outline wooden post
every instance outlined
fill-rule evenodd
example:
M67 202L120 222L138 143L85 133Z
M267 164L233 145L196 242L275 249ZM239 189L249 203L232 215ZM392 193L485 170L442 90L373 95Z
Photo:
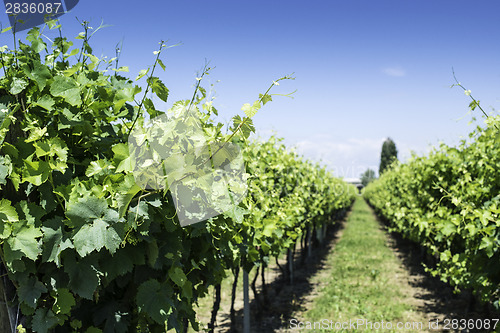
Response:
M250 333L250 315L249 294L249 282L248 273L244 268L243 271L243 278L244 308L243 329L243 333Z
M312 229L310 225L308 228L308 240L307 238L308 246L308 258L312 256Z
M6 285L9 281L7 277L2 278L4 279L0 279L0 332L10 332L14 333L17 331L16 324L17 324L18 310L16 312L16 308L9 307L8 303L9 299L8 293L8 286Z
M323 224L320 226L322 227L316 228L316 238L321 245L323 242L323 230L324 224Z

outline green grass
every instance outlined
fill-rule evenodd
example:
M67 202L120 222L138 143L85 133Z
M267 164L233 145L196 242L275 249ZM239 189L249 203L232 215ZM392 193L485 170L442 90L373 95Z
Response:
M332 267L327 276L321 276L329 281L318 297L314 299L312 306L304 315L303 321L319 321L323 319L332 320L333 323L359 319L364 319L372 323L389 322L395 325L399 322L405 323L411 320L412 307L405 302L404 289L409 287L398 281L396 272L401 269L401 265L394 253L387 245L387 236L381 229L371 210L363 199L357 199L340 238L328 260L328 265ZM362 331L363 329L335 330L341 332ZM326 332L332 330L313 330L317 332ZM384 332L392 331L385 328Z

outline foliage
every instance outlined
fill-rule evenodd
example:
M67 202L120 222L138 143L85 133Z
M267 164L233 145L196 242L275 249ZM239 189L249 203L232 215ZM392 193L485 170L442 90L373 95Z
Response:
M396 159L397 161L397 151L396 146L394 142L391 138L387 138L384 142L382 146L380 163L379 168L379 175L381 175Z
M362 185L366 187L369 183L375 179L376 179L375 175L375 171L371 169L367 169L362 175L361 173L361 181Z
M244 117L235 116L229 133L222 133L223 124L214 122L213 117L217 113L200 82L209 69L203 71L191 100L176 102L168 112L192 112L198 116L207 141L219 144L233 143L242 147L246 160L250 192L242 203L207 221L181 228L171 193L168 189L148 189L137 185L128 140L134 128L142 126L147 118L153 119L165 113L156 109L153 96L163 101L168 100L168 90L156 74L157 67L166 68L159 56L166 47L161 41L153 66L140 72L135 81L119 75L127 67L111 68L116 59L100 59L92 54L88 22L83 22L84 31L75 38L83 43L78 49L66 37L56 37L51 45L47 45L39 28L32 29L17 50L0 49L0 57L4 75L0 80L0 250L0 256L17 296L10 305L19 308L23 317L22 327L35 332L163 332L172 328L180 332L189 324L196 328L193 304L206 293L208 286L219 284L226 269L244 265L247 270L292 245L306 224L329 222L332 212L348 207L354 196L346 185L318 167L285 150L274 142L248 144L248 137L254 129L251 119L262 106L273 99L269 91L278 81L292 78L288 75L273 82L268 90L253 103L243 105ZM161 167L183 170L194 165L162 161ZM60 30L60 25L48 21L47 28ZM170 128L174 136L180 133L178 128ZM145 85L144 90L136 84L140 79ZM152 139L145 134L144 143Z
M430 253L438 258L438 266L431 272L459 288L471 288L484 300L499 305L500 293L500 269L498 263L500 259L500 174L497 169L500 164L500 134L497 127L500 122L500 116L487 118L485 128L479 127L469 135L470 143L463 140L458 148L450 147L443 144L428 155L423 157L414 156L407 163L396 165L367 187L365 193L366 197L379 213L389 220L394 229L428 249Z

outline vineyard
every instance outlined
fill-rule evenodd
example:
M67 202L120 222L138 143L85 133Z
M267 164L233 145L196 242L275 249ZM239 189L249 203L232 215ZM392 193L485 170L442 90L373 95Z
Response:
M450 147L444 144L423 157L415 156L405 164L394 163L391 169L366 188L365 197L378 213L389 221L392 229L424 247L434 259L436 267L429 267L430 272L459 289L472 289L484 302L490 302L498 308L500 297L500 268L498 264L500 257L500 206L500 174L498 170L500 163L500 133L498 129L500 117L489 117L484 128L479 127L469 135L469 140L463 140L459 147Z
M274 135L267 139L255 139L254 115L264 111L276 96L288 97L292 94L274 93L284 83L295 79L291 74L276 79L251 103L245 103L229 124L219 122L214 100L204 81L214 71L207 64L196 77L190 98L173 102L159 72L167 70L162 58L169 47L163 40L153 54L153 64L130 79L128 66L119 66L119 52L112 58L95 56L90 41L96 31L85 21L81 22L82 31L72 40L63 36L60 21L48 21L44 26L31 29L22 42L13 28L5 28L2 35L13 34L14 48L0 47L0 177L0 332L87 333L216 331L222 291L230 285L230 317L235 321L235 301L242 279L244 286L244 331L249 332L249 274L254 295L258 278L265 293L265 272L274 269L292 286L297 247L311 259L313 248L324 247L333 225L348 224L338 249L323 297L317 297L323 304L310 312L315 320L341 313L377 320L388 317L399 321L413 311L408 303L395 308L391 302L406 303L403 292L386 290L389 281L397 284L395 270L401 270L392 250L388 249L386 236L392 231L417 245L426 256L425 269L458 292L468 290L488 309L500 310L500 116L490 116L455 148L444 144L424 156L413 155L405 164L396 160L365 188L361 198L356 187L335 176L324 166L306 159ZM200 323L197 311L208 298L210 302L209 321ZM367 202L385 223L385 230L379 224ZM474 100L470 106L473 111L481 106ZM345 217L352 208L352 221ZM261 301L261 314L267 310ZM48 32L58 35L50 40Z
M243 105L245 116L235 116L227 134L221 132L224 125L213 120L217 112L201 84L210 69L206 67L198 79L192 99L176 102L166 113L155 108L154 97L166 103L169 92L156 73L165 67L160 56L167 46L161 41L153 66L144 70L133 80L120 75L128 68L113 66L117 59L98 58L91 53L89 24L82 22L83 32L76 37L80 47L61 35L47 46L40 28L33 28L15 50L1 48L1 58L4 75L0 80L1 138L0 182L1 254L4 270L3 290L2 331L67 332L163 332L172 328L180 332L191 326L197 329L194 306L199 298L207 294L208 286L219 286L227 270L238 272L241 266L247 273L259 266L263 271L271 259L287 252L301 238L322 237L326 225L334 223L333 217L346 210L354 202L354 188L331 176L329 172L288 150L274 138L265 142L247 140L254 130L251 119L262 106L272 100L270 89L289 76L277 80L253 103ZM204 215L207 193L216 193L217 213L206 221L181 226L179 212ZM239 150L247 168L235 178L224 167L237 163ZM181 120L150 127L144 125L165 114L172 117L189 114ZM195 172L209 163L216 176L211 180ZM61 30L61 26L52 21L42 29ZM165 148L181 153L163 157ZM135 82L145 80L144 92ZM216 183L221 178L227 179L227 183ZM202 150L200 141L209 143Z

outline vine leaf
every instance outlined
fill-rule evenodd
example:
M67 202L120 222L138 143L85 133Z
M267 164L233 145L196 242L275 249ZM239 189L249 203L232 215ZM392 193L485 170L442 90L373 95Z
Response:
M169 92L169 91L163 83L158 77L150 77L147 79L148 85L149 83L152 89L152 90L162 101L166 102L168 98Z
M25 80L21 78L14 77L11 83L11 85L9 91L12 95L16 95L20 93L27 87L29 83Z
M38 85L39 86L39 90L41 91L45 88L47 81L51 79L53 77L52 76L47 66L42 64L40 61L34 61L34 68L32 72L28 74Z
M33 318L32 327L35 332L40 333L48 333L51 328L55 327L59 320L55 314L49 309L42 308L37 309Z
M43 236L42 232L37 228L33 226L22 226L17 232L13 231L13 237L11 237L7 240L12 250L16 251L17 250L21 251L25 256L34 261L40 253L40 247L37 238Z
M44 95L40 98L39 98L35 104L47 110L48 111L52 111L54 106L55 102L50 95Z
M73 106L80 106L82 102L80 95L80 89L78 84L73 78L64 76L56 76L50 88L50 93L54 96L58 96L64 98L67 102Z
M73 238L75 248L79 255L83 257L95 250L98 251L104 247L110 251L110 253L114 253L122 241L116 230L107 222L101 219L95 219L93 223L84 225L75 235Z
M147 314L155 321L160 324L164 324L168 316L167 315L171 307L167 300L166 294L165 290L166 286L162 286L158 281L154 279L150 279L139 286L136 299L137 304L139 311Z
M48 227L42 227L43 233L44 234L43 239L44 245L42 253L42 261L47 262L54 262L60 268L60 253L66 249L74 248L73 244L69 238L65 235L63 235L61 224L61 218L58 219L53 219L52 222L45 222L45 224L53 224L59 226L54 228Z
M186 282L187 280L187 278L181 268L177 267L173 267L169 270L168 274L169 276L175 284L182 288Z
M55 302L52 308L52 309L57 315L62 314L69 314L71 310L72 307L76 305L76 302L74 297L72 293L66 288L59 288L57 291L57 297L55 297Z
M30 277L26 283L22 283L18 289L18 293L20 300L30 307L35 309L38 301L43 293L47 292L47 288L39 280L34 277Z
M81 198L79 198L77 202L70 201L67 208L66 215L72 223L71 227L72 226L77 226L82 225L90 220L96 219L102 217L108 207L106 200L95 197L95 196L88 195Z
M76 260L75 254L71 252L64 256L63 264L64 270L70 277L70 281L68 287L74 292L80 296L87 299L92 300L95 291L99 285L99 276L103 274L98 269L97 260L96 262L95 256L88 256L77 261Z
M246 103L242 106L242 110L248 118L252 118L257 112L261 107L261 104L259 100L256 100L253 105Z
M32 156L24 161L25 167L23 170L23 182L27 182L31 183L36 186L40 186L47 180L51 171L50 167L48 162L42 161L32 161Z

